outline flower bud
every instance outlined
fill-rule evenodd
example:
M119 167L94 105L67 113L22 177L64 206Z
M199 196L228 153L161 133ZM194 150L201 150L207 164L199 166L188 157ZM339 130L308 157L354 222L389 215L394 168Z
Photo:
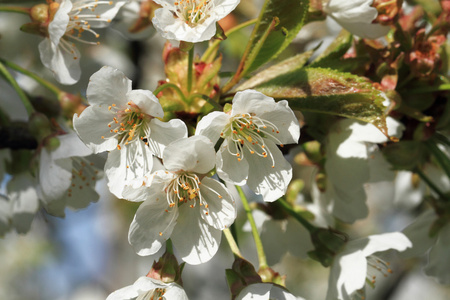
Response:
M372 6L377 9L378 15L374 21L374 23L378 23L384 25L392 25L397 21L401 7L402 7L403 0L374 0Z
M33 22L40 23L45 23L49 21L49 9L50 9L49 5L45 4L38 4L34 6L33 6L30 11L30 17Z
M45 138L52 134L52 128L51 124L49 120L44 114L36 112L31 116L29 122L28 126L31 133L37 140L39 142L40 142Z
M335 231L330 228L328 229L322 228L318 228L315 232L311 233L311 239L315 248L315 250L308 252L309 257L321 263L325 268L331 265L333 261L335 256L343 249L347 241L347 237L342 233Z
M44 140L44 144L45 148L49 151L53 151L57 149L60 145L60 141L59 138L55 137L50 137Z
M147 277L153 278L161 281L167 283L176 282L181 285L181 274L183 266L180 267L176 258L173 254L166 251L163 255L158 261L153 263L152 268L147 275Z

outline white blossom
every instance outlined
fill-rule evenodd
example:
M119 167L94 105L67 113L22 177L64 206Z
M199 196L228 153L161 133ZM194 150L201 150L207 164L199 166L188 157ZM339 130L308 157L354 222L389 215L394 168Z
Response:
M304 298L298 297L293 295L283 288L274 284L270 283L255 283L257 284L252 284L244 288L239 294L236 298L236 300L301 300Z
M91 28L100 28L108 26L118 11L127 1L125 0L65 0L56 0L50 4L50 15L54 14L53 18L48 25L48 35L39 45L39 50L42 63L53 72L56 79L63 84L74 84L79 80L81 73L79 64L80 54L74 43L74 41L97 45L99 43L90 41L81 38L84 31L91 34L96 38L100 36Z
M239 4L240 0L155 0L153 1L162 6L162 8L155 10L155 16L152 20L155 27L162 37L171 40L183 41L195 43L211 39L216 32L216 22L228 15Z
M285 194L288 185L292 177L292 168L276 145L282 146L288 143L297 143L300 135L300 131L298 121L286 100L275 102L273 98L268 97L261 93L253 90L246 90L235 94L232 110L227 113L221 112L213 112L204 117L197 125L196 135L205 135L215 144L220 138L224 139L216 156L216 166L219 177L226 181L239 185L247 184L254 192L263 196L264 200L269 202L274 201Z
M142 276L132 285L122 288L112 293L108 296L106 300L148 300L152 299L157 300L157 299L184 300L189 300L183 288L175 283L165 283L161 281L148 277Z
M164 113L158 100L149 90L132 90L130 81L121 71L108 67L104 67L91 76L87 91L87 98L91 106L87 107L79 116L75 114L73 122L75 129L87 146L96 153L110 151L105 166L105 172L107 176L110 191L121 199L124 186L136 178L144 176L153 169L153 155L160 157L165 146L175 140L187 136L186 126L181 120L175 119L168 122L163 122L158 119L163 117Z
M345 0L330 0L323 10L332 18L344 28L353 34L362 38L375 39L386 35L389 31L391 27L372 23L376 18L378 14L377 9L371 6L374 0L355 0L351 1Z
M365 295L364 289L366 282L373 287L375 285L377 276L388 276L392 271L388 263L373 255L375 253L385 251L392 249L399 251L403 251L412 246L411 242L404 234L397 232L389 233L376 235L349 241L345 246L342 252L338 253L334 259L330 272L329 283L326 300L348 300L357 298L364 299Z
M224 185L217 181L204 175L214 168L214 148L212 143L206 138L202 136L196 136L177 140L165 148L163 155L163 163L166 170L159 170L151 174L149 178L143 182L141 186L127 186L124 191L124 197L129 200L138 201L144 201L140 206L130 227L129 234L129 241L139 255L150 255L156 253L167 239L171 238L174 246L183 260L190 264L199 264L210 260L217 250L221 239L221 231L232 224L236 216L235 202Z

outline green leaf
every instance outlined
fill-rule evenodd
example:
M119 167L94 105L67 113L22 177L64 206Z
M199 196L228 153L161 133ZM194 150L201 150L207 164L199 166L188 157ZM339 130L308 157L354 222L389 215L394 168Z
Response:
M385 94L374 88L370 82L366 79L352 74L339 72L335 70L320 68L303 68L279 76L254 88L268 96L279 100L284 99L288 100L290 107L295 110L316 112L340 116L354 119L373 124L384 134L388 137L386 123L386 111L387 107L382 104L386 99Z
M250 89L256 86L273 79L283 74L302 68L313 54L314 50L308 51L289 58L260 72L255 75L238 87L237 90L240 91L247 89Z
M327 48L322 54L318 56L310 66L311 67L328 67L327 63L330 61L340 60L348 50L352 46L353 38L352 34L345 30L342 30L336 38Z
M244 69L248 72L255 70L262 65L278 56L291 42L297 34L303 25L307 15L309 3L307 0L285 0L281 1L273 0L266 0L259 16L259 21L255 27L252 34L252 38L248 47L255 50L251 50L249 57L256 55L252 61L247 61L247 65ZM260 49L256 50L256 44L262 39L265 33L270 26L274 18L278 18L279 22L277 29L271 32ZM253 51L259 51L256 53Z

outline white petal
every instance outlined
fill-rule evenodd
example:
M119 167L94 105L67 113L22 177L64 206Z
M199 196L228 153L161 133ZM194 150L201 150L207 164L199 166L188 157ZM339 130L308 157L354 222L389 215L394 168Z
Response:
M235 9L240 2L240 0L215 0L214 2L215 6L214 9L215 19L218 20L222 19Z
M203 206L201 208L201 216L209 225L221 230L227 228L233 224L237 213L235 205L235 201L224 185L217 181L208 177L204 177L201 182L200 189L201 196L202 196L208 205L208 209Z
M156 288L164 287L164 284L154 284L154 279L144 276L142 276L132 285L122 288L110 294L107 298L107 300L124 300L133 299L140 295L141 293L152 290Z
M377 10L373 7L371 7L373 0L355 0L351 1L343 0L330 0L325 9L327 13L337 20L351 22L361 22L370 23L376 18L377 14Z
M343 295L350 295L357 290L362 288L364 286L367 274L367 262L363 252L361 251L357 251L350 254L335 258L336 262L333 264L332 269L338 264L340 268L340 272L339 277L337 281L337 285L338 289L342 290ZM332 270L330 273L330 281L331 279L331 274Z
M80 58L80 54L75 46L70 46L70 50L74 52L72 53L65 50L60 46L53 44L47 37L38 45L41 60L45 67L46 67L52 71L54 75L56 80L62 84L69 85L76 83L80 78L81 74L81 70L79 64Z
M163 163L166 168L171 171L180 171L178 170L190 171L201 174L209 172L215 165L215 155L214 146L210 140L203 136L191 136L193 137L177 140L166 147L163 153Z
M113 119L113 115L105 108L97 106L88 106L80 115L74 114L73 120L74 128L75 130L86 145L95 153L114 150L117 146L118 142L116 138L112 137L112 134L108 125Z
M51 41L53 44L58 45L61 39L66 32L68 28L67 27L69 23L70 17L68 15L72 8L72 2L68 0L63 0L58 4L60 4L54 16L52 21L49 23L48 30Z
M187 128L184 122L178 119L173 119L168 122L163 122L157 119L152 119L149 125L151 130L150 137L148 141L150 150L154 155L158 157L162 157L163 152L166 146L175 141L179 139L187 137Z
M372 39L376 39L385 36L389 32L391 28L389 26L385 26L380 24L375 24L364 22L346 22L336 19L337 22L345 29L355 35L361 38Z
M116 15L121 7L128 1L126 0L113 0L106 4L101 4L97 6L94 10L88 10L90 9L83 10L83 14L92 16L89 21L89 25L93 28L102 28L110 25L112 20ZM94 19L94 17L98 16L100 17Z
M228 142L224 141L216 155L216 166L217 172L219 177L225 181L230 181L237 185L244 185L247 181L249 170L249 165L246 159L239 161L237 160L236 156L229 153L229 150L233 153L236 153L237 151L235 143L228 144ZM231 149L228 149L229 146Z
M350 251L354 249L361 249L363 253L366 257L376 252L380 252L392 249L399 251L403 251L408 248L412 247L412 243L403 233L399 232L393 232L389 233L374 235L368 237L350 241L347 244L345 252Z
M256 283L248 286L243 289L236 298L236 300L267 300L271 299L282 300L300 300L304 298L296 297L294 296L281 287L275 285L271 283Z
M35 187L35 181L29 173L22 173L14 176L7 184L8 195L12 208L12 222L13 226L17 231L19 233L24 233L28 232L35 215L39 207L39 202L37 193Z
M75 132L72 131L67 134L57 136L60 142L59 147L53 151L52 157L55 159L66 158L76 156L82 156L80 157L91 155L93 152L83 143Z
M202 135L208 137L215 145L220 138L220 134L225 127L229 121L231 116L222 112L214 112L210 113L202 118L197 125L195 135Z
M39 163L39 184L41 195L41 199L46 205L50 205L50 203L61 200L64 194L70 186L72 177L72 161L68 158L55 161L52 156L52 152L48 151L46 148L42 148Z
M250 89L235 93L232 103L232 110L231 115L246 113L253 113L259 116L259 115L271 112L276 104L274 99L263 94L263 93Z
M127 97L128 101L131 101L139 107L142 112L148 115L155 117L164 118L164 112L158 99L153 93L147 90L137 90L132 90L127 93Z
M122 193L125 186L131 183L134 179L143 177L151 172L153 165L153 161L152 154L142 141L137 141L121 147L121 150L114 150L109 153L105 165L105 171L108 181L108 186L111 192L119 198L122 198Z
M128 101L127 98L127 94L131 89L131 80L127 78L123 72L108 66L105 66L91 76L87 89L87 100L92 105L103 105L107 107L110 105L115 104L120 107L125 106Z
M209 226L200 215L200 210L198 206L191 208L187 205L181 205L179 208L179 215L176 226L171 237L175 248L183 260L189 264L195 265L207 262L214 256L218 249L220 244L222 231Z
M264 201L271 202L276 200L284 195L292 178L292 167L286 160L276 145L270 141L266 141L267 152L272 154L273 162L269 155L263 159L255 154L247 153L245 158L248 162L249 166L249 174L247 184L255 193L263 196Z
M424 269L426 274L433 277L437 278L440 283L446 285L450 284L450 225L448 224L438 232L438 238L435 244L429 254L429 259L428 264Z
M138 255L145 256L155 254L160 249L162 245L171 235L177 221L178 213L177 206L170 208L166 199L166 194L162 192L151 194L151 198L143 202L138 209L133 221L130 226L128 237L129 242L133 247Z
M287 100L282 100L277 102L273 108L270 112L261 113L259 116L261 119L266 120L274 124L280 133L276 133L268 132L274 135L283 144L294 143L298 143L300 136L300 127L297 119L293 111L289 108Z

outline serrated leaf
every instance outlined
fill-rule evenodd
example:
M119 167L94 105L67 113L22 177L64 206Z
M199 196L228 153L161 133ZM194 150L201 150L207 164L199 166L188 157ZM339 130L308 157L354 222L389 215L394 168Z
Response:
M238 87L236 90L239 91L252 88L263 83L273 79L283 74L302 68L313 54L314 50L308 51L289 58L260 72L255 75Z
M305 0L285 0L281 1L273 0L266 0L262 10L259 16L259 21L255 27L252 36L251 44L249 45L250 49L254 49L256 44L261 40L268 27L270 27L274 18L279 18L279 23L277 29L271 32L258 52L253 61L249 61L245 69L249 72L255 70L270 60L273 59L288 46L297 34L303 25L308 11L309 1Z
M329 45L325 51L316 58L310 66L311 67L328 67L327 62L329 61L333 61L341 59L351 46L353 41L353 37L352 34L343 29L333 42Z
M288 100L289 104L292 109L330 114L354 119L370 123L376 126L381 132L387 136L386 117L385 115L387 107L383 104L387 98L382 92L374 88L370 82L366 79L352 74L339 72L334 70L319 68L303 68L282 75L255 87L255 89L265 94L278 100L284 99Z

